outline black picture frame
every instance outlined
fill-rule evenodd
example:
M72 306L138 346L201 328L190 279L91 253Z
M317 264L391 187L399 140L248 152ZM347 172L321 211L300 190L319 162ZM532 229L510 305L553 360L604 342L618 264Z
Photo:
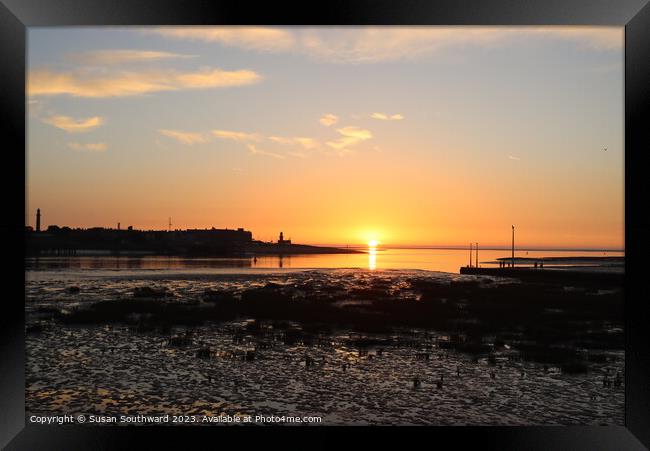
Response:
M143 1L71 0L0 0L0 125L4 139L2 173L3 213L0 224L7 267L2 273L4 293L0 314L0 446L10 449L128 449L140 442L151 448L159 444L187 447L188 440L221 438L240 428L219 428L218 433L210 428L98 427L25 425L24 286L24 263L26 117L25 90L27 27L46 26L255 24L284 25L602 25L625 26L625 263L626 402L624 427L557 427L421 428L416 432L428 443L451 439L456 447L469 443L490 449L589 449L646 449L650 444L650 362L648 310L643 284L644 256L648 254L648 234L650 226L645 208L645 195L650 192L650 181L642 160L648 149L650 127L642 120L650 114L650 7L645 0L546 0L542 1L500 0L481 1L477 0L331 0L327 3L251 2L228 0L147 0ZM331 440L322 428L309 428L318 431L319 439ZM283 428L290 432L297 428Z

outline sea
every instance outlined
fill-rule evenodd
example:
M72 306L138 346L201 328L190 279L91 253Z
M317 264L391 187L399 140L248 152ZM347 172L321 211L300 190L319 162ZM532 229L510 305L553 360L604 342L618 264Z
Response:
M193 273L198 274L227 274L268 273L320 269L412 270L420 270L451 273L458 273L462 266L477 265L476 250L470 255L469 249L453 249L426 247L412 248L388 247L368 248L358 247L361 253L347 254L315 254L234 258L191 258L164 256L112 256L108 255L51 257L30 258L26 260L27 279L51 275L75 277L87 275L100 276L105 273L110 275L119 270L124 275L155 271L161 274ZM576 250L516 250L515 258L530 259L546 257L591 257L596 259L602 257L624 257L624 251ZM512 255L510 250L478 249L478 265L482 267L498 267L499 258L508 258ZM565 261L551 266L574 265L578 262ZM532 266L534 262L528 261L517 266Z

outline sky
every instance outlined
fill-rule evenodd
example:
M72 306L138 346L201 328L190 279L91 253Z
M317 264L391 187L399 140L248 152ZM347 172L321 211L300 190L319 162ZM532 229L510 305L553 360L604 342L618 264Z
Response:
M588 249L624 249L624 198L623 27L219 27L119 27L29 28L28 33L28 74L26 84L28 116L26 224L34 226L36 207L41 209L43 226L114 227L167 230L170 216L173 229L246 227L257 240L276 240L280 231L294 242L312 244L353 244L458 245L508 246L514 224L519 246Z

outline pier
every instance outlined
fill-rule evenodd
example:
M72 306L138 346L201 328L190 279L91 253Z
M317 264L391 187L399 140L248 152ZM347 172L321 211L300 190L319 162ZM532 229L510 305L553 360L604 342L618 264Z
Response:
M544 268L509 267L501 268L479 268L466 266L460 268L460 274L467 275L479 275L514 278L525 281L548 283L577 284L605 284L618 286L622 286L624 281L624 275L623 271L618 272L614 271L607 271L588 268L582 269Z
M527 282L547 283L587 285L605 284L609 286L620 287L624 282L624 257L611 256L607 257L584 256L570 257L515 257L515 225L511 225L511 256L498 258L493 262L486 262L492 264L498 263L499 267L481 267L478 257L478 242L475 243L475 249L470 242L469 249L470 253L469 264L460 268L459 273L463 275L478 275L512 278ZM473 266L473 251L475 251L475 263ZM556 266L544 267L544 263ZM532 265L530 266L515 266L517 265Z

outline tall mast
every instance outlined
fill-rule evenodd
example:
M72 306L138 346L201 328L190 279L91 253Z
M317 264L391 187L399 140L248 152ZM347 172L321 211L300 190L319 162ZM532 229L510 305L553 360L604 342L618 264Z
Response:
M515 265L515 227L513 224L512 229L512 266L514 269Z

